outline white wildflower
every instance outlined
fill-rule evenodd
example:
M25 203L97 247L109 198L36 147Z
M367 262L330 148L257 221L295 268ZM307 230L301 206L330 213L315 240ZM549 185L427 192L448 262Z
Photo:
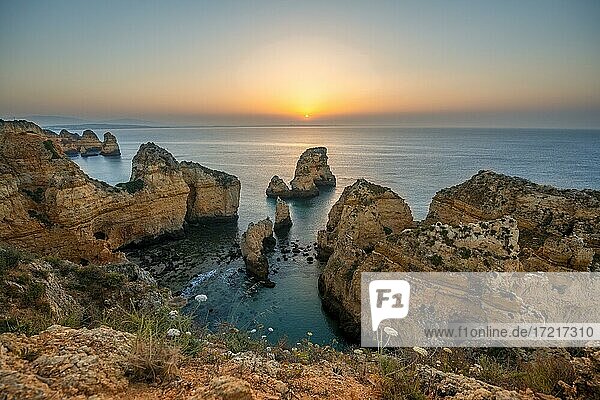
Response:
M188 336L191 336L193 334L189 331L187 331L184 333Z
M272 348L270 347L266 347L266 349L264 349L268 352L271 352Z
M354 353L358 355L362 355L363 354L363 350L361 349L356 349L355 348Z
M265 339L267 336L265 335L261 335L261 339Z
M249 332L251 333L255 333L258 331L255 329L253 329Z
M391 327L384 327L384 329L383 329L386 334L390 336L397 337L398 335L398 331Z
M453 353L451 349L446 347L445 348L444 346L443 351L449 354L452 354Z
M208 298L205 294L200 294L195 296L195 300L199 302L199 303L204 302L205 302L209 299Z
M313 336L313 333L310 331L308 331L307 334L309 337Z
M416 346L412 348L412 350L424 357L427 357L428 355L428 354L427 350L421 347L418 347Z
M275 330L271 327L269 327L268 330L269 332L273 332Z
M175 319L179 314L177 310L173 310L169 312L169 316L171 319Z
M181 331L177 329L173 328L170 328L166 333L167 338L175 338L180 336L181 335Z

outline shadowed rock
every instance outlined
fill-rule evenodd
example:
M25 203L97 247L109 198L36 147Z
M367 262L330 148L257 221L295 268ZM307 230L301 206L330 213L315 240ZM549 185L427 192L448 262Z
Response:
M275 219L274 230L283 230L288 229L292 225L292 221L290 216L289 207L287 203L278 197L276 206Z
M241 253L245 263L247 271L259 278L265 280L268 278L269 270L269 265L265 253L269 250L273 248L275 244L275 240L273 236L273 222L268 218L255 223L250 223L246 232L242 235L240 243Z

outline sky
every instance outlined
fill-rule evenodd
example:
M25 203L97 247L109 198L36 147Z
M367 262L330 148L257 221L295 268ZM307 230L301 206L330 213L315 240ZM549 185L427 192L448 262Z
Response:
M92 120L131 118L173 124L395 124L473 126L600 127L600 2L596 0L446 1L227 1L14 1L0 0L0 117L9 118L37 115L63 115Z

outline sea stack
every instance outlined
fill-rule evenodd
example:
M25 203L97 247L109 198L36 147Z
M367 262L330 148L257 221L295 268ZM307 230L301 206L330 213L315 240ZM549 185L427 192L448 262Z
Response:
M111 133L107 131L104 135L104 139L101 150L100 154L104 156L120 156L121 154L119 146L116 137Z
M292 221L290 216L289 207L287 203L278 197L277 199L275 217L274 230L279 231L287 229L292 225Z
M319 195L319 187L334 187L336 184L336 179L330 169L328 162L327 149L324 147L314 147L304 151L297 162L294 177L289 186L278 176L273 177L266 191L267 197L294 198L307 198Z
M250 223L246 232L242 235L240 244L241 252L247 271L262 280L268 280L269 267L268 260L266 256L266 252L273 248L275 244L275 240L273 236L273 224L269 217L256 223Z
M81 157L95 156L99 155L102 149L102 144L95 133L91 130L85 130L82 136L79 140L79 149Z

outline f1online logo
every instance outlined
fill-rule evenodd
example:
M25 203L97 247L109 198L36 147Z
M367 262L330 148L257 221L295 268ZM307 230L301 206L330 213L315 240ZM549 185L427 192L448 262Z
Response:
M386 319L400 319L405 318L408 314L410 294L410 284L404 280L374 280L369 283L369 295L371 312L372 330L377 331L381 322Z

